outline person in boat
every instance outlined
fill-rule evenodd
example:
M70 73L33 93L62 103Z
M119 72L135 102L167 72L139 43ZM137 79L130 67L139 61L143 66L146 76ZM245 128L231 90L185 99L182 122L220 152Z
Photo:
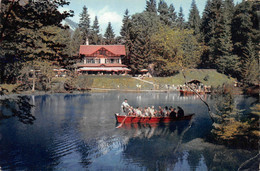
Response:
M128 111L128 115L131 116L135 115L133 106L130 106Z
M176 113L177 115L176 110L175 108L171 108L170 112L169 117L174 118L176 118Z
M164 117L168 116L168 107L166 105L165 108L163 110L163 115Z
M177 109L178 108L177 116L180 117L184 117L184 110L180 107L178 105Z
M157 114L157 116L163 116L163 110L161 106L157 107L159 108Z
M141 117L142 116L142 112L140 108L138 106L137 109L135 111L137 117Z
M149 106L147 109L148 116L152 117L151 116L151 108Z
M151 117L154 117L155 115L155 110L153 105L150 110Z
M122 102L121 106L122 114L127 114L130 106L127 101L127 99L126 99Z
M148 110L148 109L149 108L145 107L143 112L144 116L149 116L148 112L149 114Z

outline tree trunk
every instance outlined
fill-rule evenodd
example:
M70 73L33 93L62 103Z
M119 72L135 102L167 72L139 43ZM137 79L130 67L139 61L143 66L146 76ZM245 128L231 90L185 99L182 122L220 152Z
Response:
M35 80L36 82L35 78L36 80L35 70L33 68L33 79L32 92L36 91L35 90Z

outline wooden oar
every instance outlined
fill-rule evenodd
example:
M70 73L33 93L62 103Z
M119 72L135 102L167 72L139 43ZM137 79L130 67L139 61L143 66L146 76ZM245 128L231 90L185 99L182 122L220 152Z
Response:
M122 125L123 125L125 121L128 116L126 115L124 119L119 126L115 127L118 128L122 127Z

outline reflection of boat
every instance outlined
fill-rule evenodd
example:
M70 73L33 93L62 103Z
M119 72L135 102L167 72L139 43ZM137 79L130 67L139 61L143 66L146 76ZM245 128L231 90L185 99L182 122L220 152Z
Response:
M129 123L166 123L182 120L190 120L194 114L189 114L183 117L179 117L175 118L171 117L144 117L128 116L121 116L117 114L115 114L116 120L117 122L122 123L120 122Z
M184 89L186 90L180 89L179 91L181 95L192 95L196 94L194 91L190 89ZM197 94L201 94L201 95L205 94L209 94L212 92L207 90L208 91L202 91L194 90L198 93Z

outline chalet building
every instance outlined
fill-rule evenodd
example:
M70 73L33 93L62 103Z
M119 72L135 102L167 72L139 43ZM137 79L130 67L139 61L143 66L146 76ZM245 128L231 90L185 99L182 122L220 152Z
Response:
M127 66L122 64L122 59L126 54L124 45L81 45L79 54L80 56L80 63L77 63L77 70L79 73L86 74L125 74L131 70L127 68Z

